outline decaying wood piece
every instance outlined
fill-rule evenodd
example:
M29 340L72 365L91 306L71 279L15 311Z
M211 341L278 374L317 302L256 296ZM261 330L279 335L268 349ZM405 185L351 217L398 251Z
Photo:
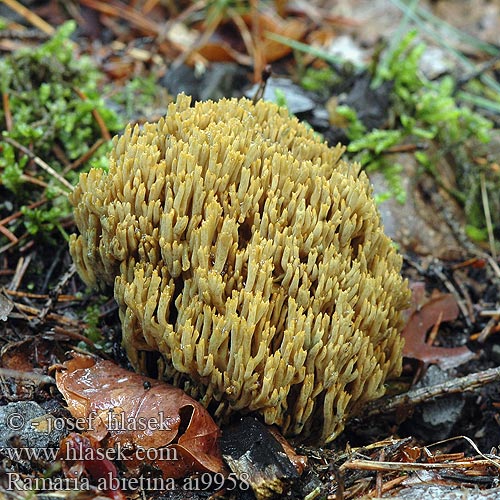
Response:
M258 500L273 498L281 498L292 488L299 478L299 473L285 451L283 447L269 430L254 417L246 417L225 430L220 443L223 457L233 473L244 483L248 484Z

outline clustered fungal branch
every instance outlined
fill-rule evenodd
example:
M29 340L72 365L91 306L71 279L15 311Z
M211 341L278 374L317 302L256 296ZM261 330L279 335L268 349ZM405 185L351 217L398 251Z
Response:
M215 409L215 416L222 421L235 411L259 411L268 424L278 424L287 435L300 435L326 443L341 433L346 419L367 401L383 395L385 380L401 370L401 310L407 306L409 291L400 274L401 260L382 227L366 175L357 166L341 160L342 148L329 148L313 132L273 104L242 99L201 102L190 108L190 99L182 94L159 122L131 128L115 140L108 172L95 169L81 176L80 183L70 196L80 234L71 237L70 252L83 279L91 286L113 285L122 323L124 344L134 366L145 371L148 351L162 353L160 365L167 379L182 387Z

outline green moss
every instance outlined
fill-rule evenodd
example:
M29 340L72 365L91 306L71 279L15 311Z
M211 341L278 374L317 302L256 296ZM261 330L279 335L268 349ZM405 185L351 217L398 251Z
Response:
M52 167L56 173L74 185L82 168L104 164L107 146L99 148L88 163L77 170L67 167L70 163L81 157L102 137L102 133L92 113L96 109L111 133L121 130L122 124L117 114L107 107L99 91L99 81L101 77L89 58L78 54L70 36L77 25L71 20L59 28L53 38L38 47L20 50L0 60L1 89L8 99L11 116L11 127L7 131L7 119L4 108L0 109L0 128L4 131L0 140L0 193L2 198L11 200L13 210L22 210L23 216L9 229L19 235L27 230L30 235L45 238L52 242L54 234L62 231L61 220L71 214L64 192L68 189L53 175L49 174L16 148L14 141L26 147ZM48 200L42 207L30 211L27 206L43 198ZM0 245L6 241L2 235Z
M449 191L464 206L468 221L467 233L475 239L485 239L487 235L486 224L479 186L481 168L472 164L471 151L475 144L488 143L493 123L458 99L457 82L450 75L435 81L428 80L419 69L419 62L426 45L415 42L416 32L410 32L401 42L377 67L374 82L390 81L393 85L392 124L388 129L375 129L368 131L358 119L354 110L341 106L335 111L346 118L348 125L346 129L350 142L348 149L367 171L379 170L384 173L389 185L391 195L403 203L404 195L401 179L402 167L392 164L392 158L385 153L392 147L407 143L417 144L426 149L437 151L432 154L416 150L415 157L422 168L432 173L441 184L438 163L443 156L448 156L456 167L457 187ZM494 202L499 197L495 195L500 188L500 175L488 170L486 183L492 208L494 230L500 235L500 215ZM431 140L435 148L427 148Z
M313 92L324 93L325 89L329 89L334 85L340 83L341 78L339 76L333 69L328 67L318 69L312 68L307 68L300 81L301 86L305 89Z

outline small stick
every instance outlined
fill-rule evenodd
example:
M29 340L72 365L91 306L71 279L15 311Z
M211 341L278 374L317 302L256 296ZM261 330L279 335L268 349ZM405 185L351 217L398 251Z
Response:
M22 5L15 0L3 0L3 3L25 19L41 31L50 36L54 35L55 29L31 10Z
M488 459L484 460L457 461L446 463L416 463L394 462L381 462L360 459L347 462L341 465L340 470L347 469L353 469L373 471L405 471L432 470L460 468L473 468L481 465L486 466L494 464L500 466L496 462Z
M160 24L146 17L141 13L125 3L117 1L112 3L95 0L81 0L81 3L86 6L99 12L125 20L135 27L153 35L159 34L161 30Z
M56 334L65 336L69 338L86 344L95 349L95 343L90 339L84 335L74 331L64 329L63 327L58 326L54 326L53 330Z
M99 149L99 147L105 143L105 139L101 137L81 156L73 162L68 165L64 170L64 173L75 169L92 157L95 152Z
M48 313L47 318L48 320L60 323L64 325L79 328L82 324L78 321L73 319L66 316L54 313ZM32 319L37 318L41 311L37 308L16 302L15 301L14 306L21 312L28 316L32 316Z
M403 474L393 479L388 481L387 481L382 485L380 493L375 489L367 493L367 498L381 498L383 493L385 493L397 486L408 478L408 474Z
M435 340L439 331L439 329L441 325L443 314L442 310L439 314L436 322L429 333L426 343L428 345L433 346Z
M91 112L93 116L101 131L102 137L107 141L111 140L111 136L109 131L103 119L97 110L97 109L93 108ZM77 88L73 87L74 90L80 98L84 101L88 99L84 92Z
M493 310L482 310L479 314L480 316L485 317L492 317L490 316L496 317L500 317L500 307L499 309Z
M39 313L36 319L33 320L31 326L36 326L44 321L48 315L50 311L58 301L62 290L69 280L73 277L76 272L76 268L73 263L68 270L62 276L56 286L51 292L43 308Z
M18 239L12 232L2 225L0 225L0 233L1 233L9 239L13 244L17 244L19 240Z
M65 186L71 190L69 191L73 191L74 187L64 178L57 173L53 168L27 148L13 139L9 137L5 137L2 139L9 143L27 155L39 166Z
M43 188L47 188L48 184L45 182L41 180L26 174L21 174L21 180L38 186Z
M465 306L468 312L469 317L471 321L471 323L475 323L476 319L475 314L473 303L467 288L459 277L454 274L453 273L453 277L464 299Z
M383 154L391 154L411 152L423 150L427 149L426 145L420 144L400 144L402 145L397 145L390 148L384 151L383 150Z
M259 0L250 0L250 11L252 19L252 26L251 24L252 31L250 38L252 42L253 49L252 53L249 52L253 59L254 73L254 82L258 82L262 74L266 63L266 59L263 53L263 42L261 20L260 14L258 10L259 4ZM243 37L243 33L240 27L240 31Z
M12 129L13 123L12 116L10 108L10 105L9 96L7 92L3 92L2 95L2 100L5 118L6 129L9 133Z
M495 240L489 204L488 193L486 188L486 184L484 172L480 173L480 182L482 201L488 234L490 250L493 260L497 262L497 257L495 245L496 245Z
M487 323L483 329L477 336L475 340L476 340L481 343L484 343L490 335L492 333L494 333L494 328L497 324L498 318L492 317ZM472 340L472 335L471 338Z
M382 497L383 477L381 471L377 471L376 474L376 488L375 486L377 497ZM379 460L380 462L384 462L385 458L385 454L384 449L382 449L379 454Z
M490 369L471 374L428 387L411 390L406 393L386 398L382 398L368 404L362 415L363 419L370 418L383 414L387 414L400 408L411 407L431 400L435 398L457 393L469 392L483 386L500 380L500 367L496 367Z
M4 368L0 368L0 377L17 379L20 380L32 380L36 383L40 385L47 384L55 384L55 379L47 375L43 375L38 373L32 372L28 372L12 369Z
M468 326L472 326L472 322L469 316L469 312L463 301L461 296L456 288L453 284L437 266L433 266L433 271L442 281L444 285L450 292L455 298L458 306Z
M20 297L41 300L50 298L48 294L41 294L29 292L19 291L15 290L3 289L3 292L8 295L15 297ZM62 294L58 296L58 302L71 302L79 300L77 296L73 295L64 295Z
M70 162L61 146L57 145L59 144L54 144L52 150L57 159L66 167L70 164Z
M4 234L11 242L11 243L4 247L0 248L0 253L6 250L12 246L17 244L20 238L17 238L10 230L5 227L5 224L9 223L17 218L22 215L22 211L18 211L5 218L0 221L0 232ZM48 201L44 199L36 202L28 206L28 208L34 208Z
M22 213L21 211L18 211L1 220L0 221L0 226L2 226L16 219L23 214ZM29 205L27 208L31 209L36 208L47 202L47 200L46 199L42 199Z
M17 290L19 287L22 279L32 259L33 254L29 254L26 258L24 257L20 257L16 266L16 270L11 282L8 288L12 290Z
M271 65L268 64L263 70L262 73L261 77L261 81L252 100L255 105L259 100L263 98L265 91L267 83L272 74L272 70Z

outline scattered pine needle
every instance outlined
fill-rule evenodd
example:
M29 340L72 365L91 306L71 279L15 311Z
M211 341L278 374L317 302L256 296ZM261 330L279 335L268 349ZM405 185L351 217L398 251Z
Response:
M399 408L413 407L418 404L430 401L434 398L446 396L446 395L471 391L483 386L500 380L500 367L496 367L490 369L470 374L466 376L448 380L440 384L428 387L424 387L386 398L382 398L368 404L363 414L363 418L371 418L375 416L392 412Z
M102 13L128 21L131 25L148 33L154 35L161 33L161 26L157 23L148 18L142 13L122 2L117 1L111 2L106 2L95 0L81 0L81 4Z
M8 295L15 297L26 298L41 300L45 300L50 298L48 294L40 294L15 290L3 289L3 292ZM58 295L58 302L62 302L75 301L79 300L77 296L73 295Z
M12 116L10 108L9 96L7 92L3 92L2 95L2 99L5 121L5 125L6 131L10 132L12 129L13 123Z
M486 466L493 465L500 469L500 464L494 460L487 457L484 459L464 459L460 461L452 461L444 463L419 463L397 462L387 462L359 459L348 461L341 465L340 470L353 469L371 471L380 471L384 472L391 471L403 472L410 471L435 470L452 469L471 469L480 466Z
M96 122L100 129L102 137L107 141L111 140L111 136L109 131L103 119L97 110L97 109L93 108L91 112ZM73 89L82 100L85 101L88 99L84 92L79 89L75 87Z
M4 137L3 140L7 142L24 153L28 156L40 167L66 187L71 191L75 188L64 178L57 173L53 168L27 148L15 140L9 137Z
M18 14L25 19L31 24L47 35L51 36L55 33L55 29L31 10L27 8L15 0L2 0L5 5L6 5Z
M94 154L106 141L104 138L100 138L80 157L76 160L67 166L64 171L65 173L69 171L74 170L84 163L88 161Z
M493 227L490 210L489 204L488 193L486 188L486 184L484 172L480 172L480 180L481 192L483 207L486 223L488 235L490 250L492 257L497 262L496 245Z
M4 226L0 224L0 233L1 233L5 236L14 244L15 244L19 241L17 237L10 231Z
M30 380L40 385L47 384L51 384L55 385L55 379L49 376L34 372L26 372L24 371L0 367L0 377L5 378L10 378L20 380Z

